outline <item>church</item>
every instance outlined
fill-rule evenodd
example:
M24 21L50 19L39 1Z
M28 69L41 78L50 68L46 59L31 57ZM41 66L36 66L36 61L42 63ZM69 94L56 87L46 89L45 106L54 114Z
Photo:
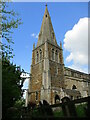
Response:
M26 97L27 104L30 102L32 102L38 105L41 100L42 103L44 99L45 100L50 104L60 103L62 98L67 97L69 97L71 100L89 96L90 94L90 75L82 72L77 71L67 67L65 67L63 57L63 53L62 44L60 41L60 45L58 45L56 39L50 16L48 11L47 4L45 10L45 11L42 22L41 29L39 33L37 45L33 44L32 57L32 61L30 75L29 86Z

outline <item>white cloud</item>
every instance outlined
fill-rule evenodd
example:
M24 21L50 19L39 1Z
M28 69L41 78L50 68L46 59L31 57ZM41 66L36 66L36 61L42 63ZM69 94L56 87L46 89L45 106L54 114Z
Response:
M36 38L38 38L39 33L38 35L37 33Z
M31 36L34 37L35 37L35 33L32 33Z
M37 39L39 34L38 32L38 34L34 33L32 33L31 36Z
M66 61L66 62L70 62L73 61L73 66L75 66L76 64L77 68L79 64L79 69L80 71L80 66L83 66L88 65L88 20L89 18L84 17L86 18L82 18L77 22L79 23L75 24L73 28L72 29L72 30L67 31L65 35L64 42L64 46L65 50L69 51L71 53L67 56Z

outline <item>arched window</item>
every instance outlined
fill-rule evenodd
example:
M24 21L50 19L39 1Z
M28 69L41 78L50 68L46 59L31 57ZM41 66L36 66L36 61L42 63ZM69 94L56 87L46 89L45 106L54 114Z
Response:
M42 60L42 50L40 48L40 60Z
M37 101L38 99L38 92L36 92L36 97L35 95Z
M54 60L54 49L52 49L52 60Z
M39 54L37 50L37 63L39 60Z
M76 89L78 88L74 85L73 84L72 89Z
M57 95L55 95L55 103L60 103L60 97Z
M56 61L58 61L58 53L56 49L55 56Z

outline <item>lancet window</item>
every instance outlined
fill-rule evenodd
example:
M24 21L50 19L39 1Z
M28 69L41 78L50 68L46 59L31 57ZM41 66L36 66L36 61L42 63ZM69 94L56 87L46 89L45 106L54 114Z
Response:
M54 49L52 49L52 60L54 60Z
M56 61L58 61L58 53L56 49L55 56Z
M37 63L39 60L39 54L37 50Z
M36 92L36 100L38 100L38 92Z
M42 60L42 50L40 48L40 60Z

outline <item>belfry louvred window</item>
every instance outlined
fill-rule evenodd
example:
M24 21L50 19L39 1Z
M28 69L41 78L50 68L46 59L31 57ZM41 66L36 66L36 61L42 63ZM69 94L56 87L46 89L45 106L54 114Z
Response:
M37 50L37 63L39 60L39 54Z
M58 53L56 49L55 56L56 61L58 61Z
M40 60L42 60L42 50L40 48Z
M52 49L52 60L54 60L54 49Z

